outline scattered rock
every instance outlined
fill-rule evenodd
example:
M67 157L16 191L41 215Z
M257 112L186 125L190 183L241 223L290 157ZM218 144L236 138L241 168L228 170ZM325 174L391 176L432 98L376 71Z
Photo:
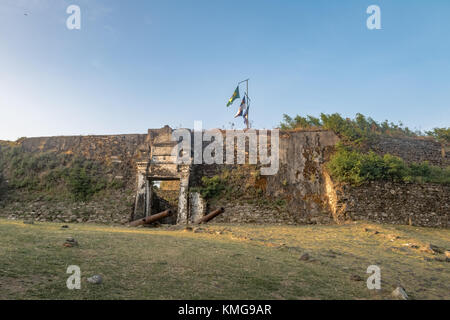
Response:
M394 241L401 238L399 237L401 236L390 234L389 233L388 238L391 240L389 241Z
M297 247L285 246L283 247L278 247L278 249L286 250L290 250L300 252L302 251L301 248Z
M61 227L62 229L66 229L70 227L67 225L62 225Z
M355 281L363 281L362 277L358 275L351 275L350 278L350 280Z
M205 231L205 229L200 227L195 228L193 229L194 233L201 233Z
M300 256L299 260L302 261L306 261L310 260L310 255L308 253L304 253L304 254Z
M420 251L432 254L436 254L434 253L438 252L439 248L431 244L427 244L427 245L420 248Z
M64 244L62 245L66 247L71 247L78 246L78 242L72 237L68 237L70 238L67 238Z
M429 244L430 249L437 253L442 254L444 253L444 250L441 248L435 245L431 244Z
M419 246L411 243L406 243L402 245L405 246L415 249L419 249Z
M94 275L91 277L87 278L87 280L89 283L96 284L101 284L103 280L101 275Z
M402 300L409 300L409 298L404 288L400 287L398 287L392 292L392 296L397 299Z
M340 255L342 254L331 249L327 251L329 252L328 253L332 255Z
M330 258L336 258L336 254L338 254L332 250L329 250L325 252L324 251L323 256Z
M378 234L380 233L376 230L375 230L368 228L364 228L364 231L370 233L374 234Z

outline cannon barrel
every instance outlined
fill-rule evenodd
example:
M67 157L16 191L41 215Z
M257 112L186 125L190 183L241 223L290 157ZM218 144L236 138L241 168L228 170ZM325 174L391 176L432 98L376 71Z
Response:
M222 208L214 210L214 211L203 217L196 222L196 224L199 224L206 223L211 220L217 216L221 214L226 210L222 207Z
M156 222L156 221L169 216L172 214L172 210L168 209L169 210L166 210L157 214L149 216L145 218L140 219L130 222L130 226L136 227L140 225L154 223L152 222Z

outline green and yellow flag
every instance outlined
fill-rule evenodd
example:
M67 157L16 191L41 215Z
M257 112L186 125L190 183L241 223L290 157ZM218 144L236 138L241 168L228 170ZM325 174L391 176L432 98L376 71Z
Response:
M227 104L227 108L228 107L237 99L240 99L239 87L238 85L234 92L232 96L229 100Z

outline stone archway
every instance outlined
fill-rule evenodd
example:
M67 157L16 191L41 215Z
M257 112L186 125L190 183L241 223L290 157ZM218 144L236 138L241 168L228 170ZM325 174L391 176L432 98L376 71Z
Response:
M153 211L152 204L152 181L179 181L179 190L177 214L175 219L176 223L186 223L188 218L189 204L189 199L188 195L189 187L190 165L180 164L176 164L176 157L172 155L172 150L178 143L171 140L172 136L172 129L168 126L157 130L149 130L147 141L149 152L146 160L137 162L137 189L134 218L137 219L149 216L158 213Z

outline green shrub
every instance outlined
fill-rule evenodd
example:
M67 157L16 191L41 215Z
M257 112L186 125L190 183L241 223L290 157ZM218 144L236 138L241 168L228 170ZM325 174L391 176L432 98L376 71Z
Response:
M107 186L107 188L116 189L123 189L126 185L124 181L122 180L113 179Z
M450 184L450 168L443 169L439 167L433 166L426 162L418 164L406 164L401 158L387 154L382 157L372 152L364 153L346 148L341 145L328 163L327 167L332 177L339 181L357 185L369 181L378 181L382 180L386 181L405 182L426 182L446 184Z
M88 200L96 193L106 188L107 187L107 183L102 174L100 165L93 161L80 158L76 158L73 163L66 176L66 181L70 191L75 200L80 201L84 201Z
M450 143L450 127L446 127L448 128L435 128L431 131L427 131L426 134L433 137L438 141L446 144Z
M92 186L91 188L92 181L91 177L86 173L86 169L78 166L71 169L69 175L67 179L67 184L68 182L70 192L71 192L76 200L86 201L92 194Z
M450 167L445 168L443 169L435 166L429 165L428 161L420 164L411 164L408 172L404 178L404 181L422 183L434 183L445 184L450 185Z
M221 177L216 175L210 178L206 176L202 177L202 186L199 188L195 188L194 191L198 191L204 199L210 199L219 196L225 189L224 181Z
M361 114L356 114L355 119L344 119L339 113L329 114L321 113L319 118L314 117L309 115L305 117L297 115L294 119L284 113L283 120L280 124L280 128L284 130L305 129L314 128L316 127L334 131L339 136L347 143L348 143L358 146L371 140L382 134L386 135L409 136L415 136L422 135L420 131L415 132L411 131L408 127L404 127L402 123L396 124L386 121L379 123L372 119Z
M405 178L409 173L409 168L401 158L388 154L387 154L383 156L383 162L385 163L385 167L386 173L385 179L390 179L394 181L401 181L405 179Z

